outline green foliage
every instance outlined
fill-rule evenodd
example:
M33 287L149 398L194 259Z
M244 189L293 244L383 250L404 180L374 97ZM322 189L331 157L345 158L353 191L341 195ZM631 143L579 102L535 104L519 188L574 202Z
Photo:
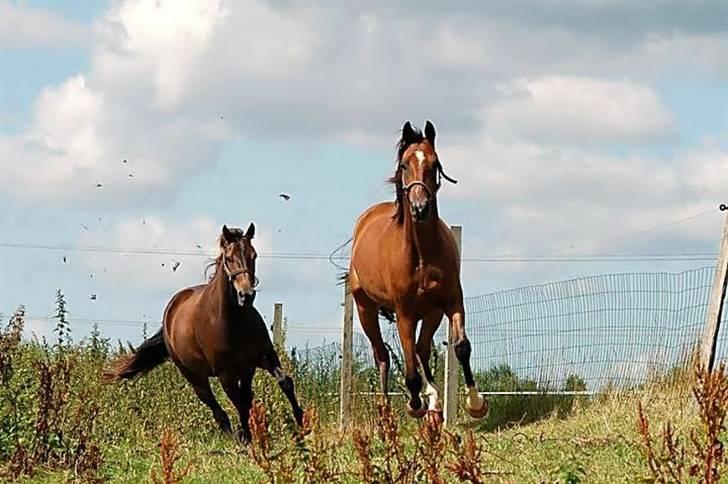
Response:
M563 417L569 413L578 399L583 397L568 395L550 395L545 393L548 388L542 386L535 380L518 376L508 365L503 364L492 368L484 372L480 372L475 375L478 388L485 389L495 392L516 392L520 391L543 392L543 394L529 395L513 395L493 396L488 399L490 406L490 413L479 426L483 430L491 430L505 428L514 424L522 424L531 423L553 415ZM586 391L586 385L583 379L577 375L569 375L562 390L569 391Z
M72 344L64 294L57 293L56 338L55 344L21 339L25 314L23 306L0 328L0 480L18 478L48 482L79 481L149 482L151 468L159 474L166 466L160 459L160 440L167 431L180 438L180 472L190 463L193 469L184 482L260 482L266 475L256 466L245 449L219 433L211 415L173 365L168 363L135 381L119 384L104 384L99 376L111 359L128 350L124 345L113 345L95 326L84 340ZM636 480L645 473L645 461L634 423L635 398L607 395L586 405L573 405L586 397L537 395L492 397L488 419L468 425L477 431L473 456L481 452L488 464L480 470L487 481L518 482L608 482ZM301 460L292 460L294 480L304 483L307 467L324 476L328 471L344 482L356 481L361 467L351 432L338 434L339 356L335 344L313 352L306 350L280 354L283 366L294 378L297 393L304 408L317 411L313 433L302 438L295 427L288 403L272 376L259 371L254 380L255 397L264 410L271 441L270 456L301 455ZM689 388L684 396L672 383L664 383L648 397L650 418L657 425L671 419L684 442L701 419L690 405ZM373 395L354 396L354 424L371 440L368 449L373 465L380 465L386 450L376 433L381 420ZM432 453L433 446L419 447L425 441L420 423L404 415L404 399L392 397L391 412L406 455ZM477 374L479 388L497 391L544 390L535 380L523 377L504 365ZM367 365L363 353L354 360L355 391L369 392L378 390L378 372ZM443 351L435 347L431 361L438 381L442 383ZM234 422L237 415L216 381L212 388ZM587 387L577 374L568 377L563 390L582 391ZM397 360L393 358L392 391L401 390L401 377L397 372ZM466 473L470 459L463 445L459 472ZM449 456L458 441L445 440L443 454Z

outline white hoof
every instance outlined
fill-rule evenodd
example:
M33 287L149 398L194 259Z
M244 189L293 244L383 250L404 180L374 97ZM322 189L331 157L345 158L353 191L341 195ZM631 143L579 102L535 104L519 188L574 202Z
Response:
M478 394L477 390L473 387L468 389L468 395L466 401L466 409L469 415L474 418L481 418L485 416L488 412L489 408L487 402L483 396Z

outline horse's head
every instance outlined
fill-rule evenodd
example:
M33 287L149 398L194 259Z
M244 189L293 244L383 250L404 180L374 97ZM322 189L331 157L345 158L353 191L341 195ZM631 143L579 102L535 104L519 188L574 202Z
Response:
M252 244L255 232L255 227L252 222L245 233L239 228L230 228L223 226L220 241L220 262L225 275L235 291L239 305L252 305L256 293L255 289L258 282L255 272L257 254Z
M435 148L435 129L433 124L428 120L425 125L424 135L407 121L402 128L402 136L398 144L397 160L398 164L397 171L391 180L397 187L397 198L400 205L399 210L404 211L404 205L408 206L411 215L416 222L423 222L432 216L436 202L437 193L440 187L442 177L453 183L457 182L445 174Z

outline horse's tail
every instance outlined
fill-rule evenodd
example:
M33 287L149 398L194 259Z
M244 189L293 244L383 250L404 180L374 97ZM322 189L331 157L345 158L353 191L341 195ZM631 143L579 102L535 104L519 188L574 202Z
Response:
M106 381L117 381L125 379L131 379L139 375L143 375L161 364L168 359L169 355L167 348L164 341L163 329L161 327L158 332L143 342L138 349L131 353L120 356L103 375Z
M389 309L384 307L380 307L378 310L379 315L389 321L389 323L395 323L396 321L396 316L395 312Z

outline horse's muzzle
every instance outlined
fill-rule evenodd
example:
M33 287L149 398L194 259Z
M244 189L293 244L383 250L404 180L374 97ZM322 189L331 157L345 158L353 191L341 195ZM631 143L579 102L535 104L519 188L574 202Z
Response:
M238 304L241 306L252 306L254 302L256 296L256 292L254 289L251 293L247 294L245 292L241 291L238 292Z
M415 202L410 204L410 210L413 217L416 222L421 222L426 220L429 214L430 210L430 204L428 200L424 202Z

